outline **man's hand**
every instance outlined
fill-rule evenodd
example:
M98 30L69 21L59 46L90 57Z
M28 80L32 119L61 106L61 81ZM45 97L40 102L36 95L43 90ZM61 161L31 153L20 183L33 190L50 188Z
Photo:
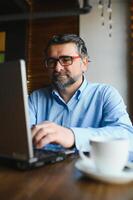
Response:
M41 148L45 145L51 143L56 143L61 145L66 148L71 148L74 144L74 136L73 132L69 129L62 126L56 124L52 122L46 121L42 123L37 125L33 126L32 131L32 135L34 144L37 148Z

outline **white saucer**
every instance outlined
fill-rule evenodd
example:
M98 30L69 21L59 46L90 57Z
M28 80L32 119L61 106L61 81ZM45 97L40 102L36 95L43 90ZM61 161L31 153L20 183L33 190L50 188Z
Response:
M87 176L96 180L102 181L107 183L120 184L128 183L132 181L133 181L133 170L127 169L122 171L121 173L117 174L107 174L99 173L93 163L89 162L91 161L87 162L85 159L81 159L81 158L75 163L75 167L82 172L87 175Z

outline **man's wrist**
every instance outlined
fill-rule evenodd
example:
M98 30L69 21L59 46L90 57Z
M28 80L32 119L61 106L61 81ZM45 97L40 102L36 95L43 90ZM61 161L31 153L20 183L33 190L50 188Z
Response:
M72 138L73 141L71 146L70 149L74 148L75 146L75 135L72 129L67 127L67 129L71 132Z

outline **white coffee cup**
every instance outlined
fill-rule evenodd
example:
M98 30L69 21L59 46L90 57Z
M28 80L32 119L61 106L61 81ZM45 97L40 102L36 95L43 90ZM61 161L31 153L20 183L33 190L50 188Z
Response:
M96 167L99 172L106 174L117 174L121 172L125 166L128 160L129 141L128 140L123 138L115 139L108 139L99 137L95 137L97 138L91 139L90 143L91 149L90 155L92 160L93 160Z

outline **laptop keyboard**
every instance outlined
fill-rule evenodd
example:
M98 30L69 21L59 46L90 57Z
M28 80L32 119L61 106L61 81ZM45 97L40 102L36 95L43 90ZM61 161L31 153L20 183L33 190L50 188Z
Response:
M51 157L55 158L59 156L63 156L65 154L62 152L56 152L42 149L34 149L34 156L38 158L40 160L42 160L46 158L53 158Z

